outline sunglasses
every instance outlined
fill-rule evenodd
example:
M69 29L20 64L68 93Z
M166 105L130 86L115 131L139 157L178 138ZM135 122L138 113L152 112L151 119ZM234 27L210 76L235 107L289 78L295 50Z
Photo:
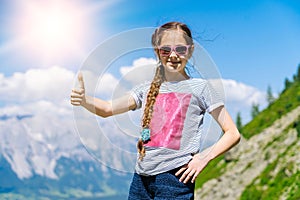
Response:
M174 46L162 46L158 47L159 50L159 54L162 56L169 56L173 50L177 55L182 56L183 56L187 55L189 48L192 45L176 45Z

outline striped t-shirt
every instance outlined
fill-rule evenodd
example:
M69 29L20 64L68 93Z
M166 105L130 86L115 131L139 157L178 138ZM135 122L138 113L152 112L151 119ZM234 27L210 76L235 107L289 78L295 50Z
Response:
M175 82L163 82L155 103L150 125L151 135L151 140L145 144L146 154L142 161L137 160L135 169L136 173L143 175L154 175L168 171L188 163L191 159L193 154L197 153L200 149L201 137L203 126L203 119L205 112L210 112L216 108L224 104L221 95L205 80L196 78ZM131 93L136 102L137 108L142 108L144 109L146 97L150 87L150 82L136 86L131 92Z

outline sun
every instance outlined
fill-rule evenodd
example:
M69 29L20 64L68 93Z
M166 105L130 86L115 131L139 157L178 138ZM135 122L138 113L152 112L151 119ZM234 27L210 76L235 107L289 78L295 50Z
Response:
M19 7L14 26L16 40L19 42L19 45L23 52L29 56L37 58L42 58L47 61L64 58L76 53L79 54L83 45L87 40L91 31L91 26L89 26L90 17L90 13L88 9L85 9L84 5L80 5L75 1L53 0L45 1L29 0L20 2L24 2L17 6Z
M54 8L46 8L33 12L27 16L29 18L25 21L26 25L22 27L22 32L25 33L25 37L39 46L50 50L54 50L61 44L65 45L66 44L70 45L71 41L77 41L74 39L79 39L81 30L76 26L75 21L79 22L74 14L69 11L65 12Z

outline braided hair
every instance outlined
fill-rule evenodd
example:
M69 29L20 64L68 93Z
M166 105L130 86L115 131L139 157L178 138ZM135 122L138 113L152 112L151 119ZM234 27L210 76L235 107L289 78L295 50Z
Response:
M149 129L155 102L157 97L159 93L159 90L161 85L165 80L164 68L160 61L159 63L158 61L158 66L157 66L155 74L150 86L149 92L148 92L142 120L142 128L145 129ZM157 54L158 54L158 46L160 45L161 39L165 31L172 30L179 30L183 31L186 40L188 44L193 44L193 42L191 32L189 28L185 24L178 22L169 22L156 29L152 36L152 45ZM139 154L139 160L142 160L145 155L145 151L144 142L142 139L139 139L137 143L137 147Z

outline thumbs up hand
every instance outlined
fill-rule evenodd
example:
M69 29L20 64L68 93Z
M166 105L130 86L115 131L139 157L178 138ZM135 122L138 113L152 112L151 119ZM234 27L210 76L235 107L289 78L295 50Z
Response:
M81 71L78 75L78 77L79 87L77 88L73 88L71 94L71 104L75 106L79 106L83 105L86 101L85 92L84 82L83 77Z

